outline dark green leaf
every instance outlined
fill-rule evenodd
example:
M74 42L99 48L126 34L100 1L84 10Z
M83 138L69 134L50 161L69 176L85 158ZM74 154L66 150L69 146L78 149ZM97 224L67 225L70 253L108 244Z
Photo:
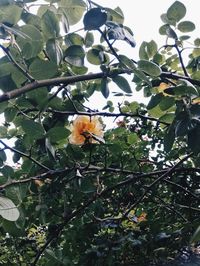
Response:
M105 63L109 61L109 58L108 57L102 50L93 48L94 49L90 49L87 53L87 58L88 62L95 65L99 65Z
M6 108L6 109L4 113L5 118L7 122L12 122L14 119L17 113L17 109L13 107L10 107Z
M168 8L167 12L167 16L170 20L174 20L173 19L177 22L179 21L185 16L186 12L186 8L183 3L179 2L180 1L176 1Z
M84 12L86 8L86 5L84 1L82 0L71 0L65 1L67 0L62 0L58 2L59 7L60 6L59 10L61 10L66 16L68 20L69 24L69 25L73 25L80 21Z
M172 149L174 141L175 141L175 134L174 125L172 124L169 128L165 134L164 139L164 149L167 153L168 152Z
M50 40L49 39L46 45L46 51L49 58L49 59L58 65L59 65L62 60L63 56L63 53L59 43L58 40L54 39Z
M20 47L22 51L22 55L27 59L29 59L37 56L39 52L43 49L43 38L40 32L35 26L31 25L25 25L20 27L20 31L26 34L28 37L26 38L18 36L17 38L17 42Z
M191 238L190 242L193 243L198 243L200 240L200 226L199 226L194 233Z
M114 9L108 8L106 7L105 9L107 12L108 19L107 20L115 22L121 24L123 24L124 20L124 16L122 10L118 7Z
M0 138L7 138L7 128L4 126L0 126Z
M109 91L108 82L107 78L103 78L101 81L101 91L102 95L106 98L108 98L109 94Z
M85 45L87 48L92 46L94 42L94 37L93 33L92 33L88 31L85 36L85 41L84 39Z
M61 140L66 139L66 143L67 141L67 139L70 133L71 132L67 129L63 127L54 127L50 129L46 134L46 136L50 139L51 143L55 143L60 141Z
M41 23L42 31L44 35L47 40L52 39L58 37L59 37L59 22L56 16L52 11L48 10L43 14L43 15L41 19Z
M138 63L138 68L148 74L148 75L156 77L156 76L160 76L160 75L162 71L160 67L156 64L152 62L145 60L139 60Z
M79 45L75 45L68 47L64 54L65 60L69 63L75 66L80 67L84 65L84 61L85 53L83 48Z
M180 31L185 33L186 32L190 32L194 30L195 28L195 24L193 22L187 21L183 21L178 24L178 28Z
M175 100L174 98L165 96L166 97L162 97L164 98L160 101L159 106L162 111L165 111L174 106L175 106Z
M29 70L32 76L37 79L46 79L54 77L57 73L58 69L57 70L57 65L55 63L48 61L39 59L35 59L31 65L30 66Z
M166 27L166 35L170 38L172 38L176 40L178 39L176 32L168 25Z
M91 8L85 15L83 21L85 30L97 30L103 25L104 25L107 19L107 14L100 8Z
M149 110L153 108L159 104L163 98L163 96L160 92L160 94L153 95L150 100L147 106L148 111Z
M194 129L189 131L188 134L188 145L191 150L196 154L198 154L200 151L200 137L199 139L200 131L200 127L198 124Z
M32 139L38 139L43 138L45 133L44 129L41 124L38 123L31 120L26 120L22 121L22 125L21 123L22 128L27 135Z
M126 56L121 54L119 56L120 62L121 62L130 69L135 70L136 68L135 64L134 64L133 60L132 60Z
M184 96L187 95L192 96L192 95L196 96L200 95L199 94L197 90L194 86L192 86L178 85L180 86L170 87L164 90L164 92L170 95Z
M132 93L131 87L130 86L128 82L124 77L120 76L115 76L117 77L114 77L113 76L112 81L116 83L119 88L123 91L127 93Z
M70 33L66 35L65 38L65 43L67 46L67 47L75 45L82 46L84 45L84 41L83 37L76 33Z
M20 20L22 11L22 10L23 9L16 5L11 5L7 6L4 6L0 8L0 22L4 23L8 26L16 25L19 20Z

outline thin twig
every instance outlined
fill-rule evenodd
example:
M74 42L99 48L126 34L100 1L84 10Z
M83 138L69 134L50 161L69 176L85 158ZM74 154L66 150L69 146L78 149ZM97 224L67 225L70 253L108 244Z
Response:
M178 54L181 66L183 70L185 76L188 77L190 76L188 74L186 68L184 64L181 52L178 47L177 44L175 45L174 46Z
M29 155L18 150L9 146L1 140L0 141L0 142L5 148L10 150L11 151L20 155L27 158L42 168L46 170L51 170L51 169L37 161L37 160L33 158Z
M156 184L163 180L168 176L174 172L176 168L189 158L194 153L191 153L189 154L182 159L172 167L170 168L163 174L155 180L148 186L147 187L143 193L135 203L131 205L131 206L124 214L124 216L127 216L131 210L135 208L147 195Z
M137 114L133 113L125 112L127 113L122 112L118 113L100 112L96 111L90 112L86 112L75 110L77 111L62 111L49 109L45 111L48 111L54 113L64 114L67 115L71 115L71 116L75 115L92 116L97 116L114 117L121 117L119 116L128 117L135 117L140 118L146 120L154 121L165 125L167 126L170 125L169 123L160 121L159 119L152 117L142 115L138 112Z
M33 82L35 79L29 74L27 70L26 70L19 64L17 62L13 57L9 50L9 48L5 48L4 46L0 44L0 48L3 50L10 60L16 67L16 69L17 67L19 71L20 69L20 72L24 74L24 75L29 81Z

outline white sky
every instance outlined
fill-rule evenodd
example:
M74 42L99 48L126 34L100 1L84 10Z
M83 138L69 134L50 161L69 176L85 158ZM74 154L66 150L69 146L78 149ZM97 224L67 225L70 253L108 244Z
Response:
M129 27L130 27L134 34L137 45L134 49L130 47L123 42L123 45L120 46L124 53L130 53L130 56L138 59L138 50L140 45L143 41L147 41L155 40L158 44L163 45L165 42L166 38L160 35L158 31L160 26L163 24L160 18L161 13L166 13L167 9L176 1L174 0L140 0L136 1L132 0L98 0L97 3L102 6L114 8L118 6L121 8L124 14L125 20L124 24ZM187 11L186 15L182 20L189 20L195 23L196 29L193 33L195 37L200 37L200 28L199 24L200 20L199 9L199 2L196 0L180 0L186 7Z

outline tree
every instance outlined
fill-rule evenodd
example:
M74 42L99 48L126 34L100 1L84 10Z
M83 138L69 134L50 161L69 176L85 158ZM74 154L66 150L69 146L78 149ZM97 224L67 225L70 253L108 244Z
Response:
M174 2L161 17L162 24L158 32L166 37L166 43L160 48L154 40L142 43L139 50L139 62L122 54L115 47L116 42L126 42L134 48L135 42L131 29L124 24L123 11L118 7L114 9L103 7L89 0L46 0L43 5L33 0L1 0L0 5L0 18L1 42L0 47L4 54L0 59L0 110L4 117L0 132L0 173L1 253L0 260L2 265L147 265L165 262L170 258L175 258L182 247L191 244L193 248L199 240L199 230L191 237L199 225L200 121L199 93L200 89L200 38L190 41L190 33L196 26L190 21L185 21L186 7L179 1ZM131 100L135 90L142 90L149 101L147 106ZM104 107L101 111L95 102L90 102L91 96L100 91L106 102ZM116 118L116 125L111 129L104 129L104 117ZM69 29L78 22L83 25L83 29L75 32ZM113 100L116 96L119 100L118 108L114 108ZM8 152L13 154L13 164L7 160ZM111 88L112 83L119 87L119 92L114 92ZM99 72L91 72L92 65L98 66Z

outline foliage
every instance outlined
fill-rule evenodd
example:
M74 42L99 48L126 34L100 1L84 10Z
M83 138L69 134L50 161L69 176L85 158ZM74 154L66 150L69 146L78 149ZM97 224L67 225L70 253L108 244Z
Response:
M0 59L0 111L3 117L0 129L0 160L1 250L0 260L2 265L139 265L160 265L170 259L174 259L182 246L197 245L199 238L199 228L200 118L199 94L200 90L200 38L187 42L195 26L193 22L184 20L187 8L179 1L174 2L161 17L163 23L158 31L165 37L165 44L160 48L154 40L148 42L144 41L139 48L139 61L119 53L114 43L125 42L134 48L135 44L134 36L130 28L124 25L123 11L118 7L114 9L103 7L92 1L74 0L46 0L43 5L33 0L1 0L0 5L0 45L3 55ZM141 90L149 100L147 106L133 100L134 90ZM105 117L116 119L115 126L108 129L103 126ZM105 105L101 110L98 106L98 97L105 98ZM77 32L74 28L78 22L82 29ZM116 97L119 102L118 107L113 103ZM97 101L91 101L93 94L97 97ZM13 156L13 163L8 157L11 152ZM117 92L112 89L113 85L119 88ZM94 67L100 70L93 73Z

